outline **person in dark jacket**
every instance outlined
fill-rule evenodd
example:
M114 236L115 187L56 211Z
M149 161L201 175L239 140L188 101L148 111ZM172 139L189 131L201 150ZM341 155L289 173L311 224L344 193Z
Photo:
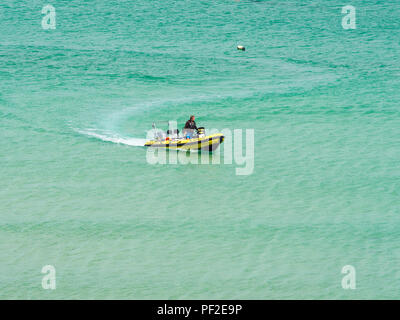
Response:
M197 128L195 120L195 116L193 114L188 121L186 123L184 129L189 129L193 130L196 129L197 131Z
M184 135L187 137L192 138L194 134L194 131L198 129L197 128L195 120L195 116L193 114L188 121L187 121L183 130Z

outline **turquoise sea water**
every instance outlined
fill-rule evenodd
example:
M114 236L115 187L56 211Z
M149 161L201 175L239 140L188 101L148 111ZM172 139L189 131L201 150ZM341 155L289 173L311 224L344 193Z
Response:
M399 113L400 91L400 4L397 0L340 2L336 1L178 1L4 1L0 5L0 298L39 299L368 299L397 298L400 287L400 168ZM254 173L243 177L235 174L236 165L149 165L142 143L153 120L177 120L181 126L191 113L196 115L196 122L209 128L255 129ZM350 4L356 7L357 30L343 30L341 7ZM56 30L41 29L42 7L49 3L56 7ZM44 290L41 285L43 265L56 267L57 290ZM347 264L356 267L356 290L343 290L341 269ZM246 46L246 52L236 51L238 43Z

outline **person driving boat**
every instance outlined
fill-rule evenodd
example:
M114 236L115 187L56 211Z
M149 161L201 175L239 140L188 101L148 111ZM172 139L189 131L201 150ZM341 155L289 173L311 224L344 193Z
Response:
M194 133L195 132L193 131L198 129L196 125L195 118L195 116L193 115L191 115L189 120L186 123L183 130L184 135L190 137L188 138L192 138Z

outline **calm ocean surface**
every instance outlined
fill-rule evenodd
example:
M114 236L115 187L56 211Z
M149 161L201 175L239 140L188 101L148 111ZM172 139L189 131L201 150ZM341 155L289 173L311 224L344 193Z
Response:
M399 298L400 285L400 57L400 1L356 0L346 3L335 1L182 1L15 1L2 0L0 6L0 299L365 299ZM181 127L190 114L195 114L197 123L208 128L255 129L254 173L243 177L235 174L236 165L149 165L142 144L154 120L177 120ZM356 7L357 30L343 30L341 8L347 3ZM56 30L42 30L42 7L48 3L56 7ZM52 265L56 268L57 290L42 290L42 266ZM341 269L348 264L356 268L357 290L343 290ZM238 43L246 46L246 52L235 50Z

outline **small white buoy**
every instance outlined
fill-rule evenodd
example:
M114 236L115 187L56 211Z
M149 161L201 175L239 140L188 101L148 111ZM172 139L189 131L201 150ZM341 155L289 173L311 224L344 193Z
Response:
M245 47L241 45L238 45L237 48L238 50L245 51Z

